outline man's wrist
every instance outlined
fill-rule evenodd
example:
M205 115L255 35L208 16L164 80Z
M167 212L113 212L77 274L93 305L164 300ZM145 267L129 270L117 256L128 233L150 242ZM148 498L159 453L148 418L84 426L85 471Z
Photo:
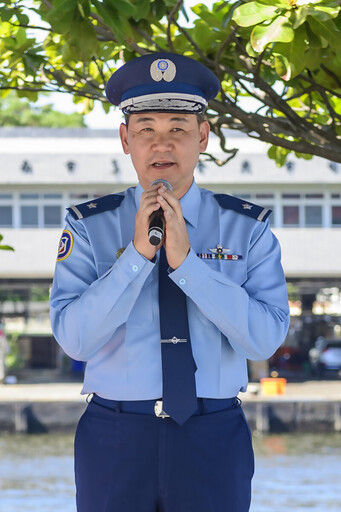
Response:
M141 256L150 261L155 262L154 260L156 256L155 251L151 245L151 251L145 251L140 249L135 242L135 240L132 241L132 242L135 249Z

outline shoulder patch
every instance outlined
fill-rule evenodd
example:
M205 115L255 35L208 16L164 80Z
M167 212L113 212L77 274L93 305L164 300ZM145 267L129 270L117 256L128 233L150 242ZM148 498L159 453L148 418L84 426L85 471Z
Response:
M61 261L66 259L71 253L73 246L73 238L72 233L68 230L64 230L61 236L58 250L57 261Z
M225 194L214 194L214 197L222 208L232 210L250 217L263 222L268 218L272 211L271 209L262 207L248 201L232 196Z
M70 213L76 220L80 220L87 217L104 212L109 210L113 210L119 207L121 203L125 196L121 194L111 194L106 196L105 196L91 200L81 204L67 208Z

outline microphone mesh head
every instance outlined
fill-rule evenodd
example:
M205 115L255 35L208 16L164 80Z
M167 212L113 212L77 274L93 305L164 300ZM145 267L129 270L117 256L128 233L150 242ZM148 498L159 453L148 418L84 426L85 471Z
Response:
M171 185L167 180L161 179L156 179L149 185L151 186L159 184L163 184L167 189L171 191L173 190Z

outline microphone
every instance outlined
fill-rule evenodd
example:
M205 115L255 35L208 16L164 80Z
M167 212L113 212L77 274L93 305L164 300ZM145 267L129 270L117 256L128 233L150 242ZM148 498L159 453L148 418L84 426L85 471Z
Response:
M157 211L153 212L150 216L148 233L149 241L152 245L156 246L160 244L164 234L164 215L161 206ZM163 184L168 190L172 191L172 187L170 183L163 179L156 179L149 185L152 186L158 184Z

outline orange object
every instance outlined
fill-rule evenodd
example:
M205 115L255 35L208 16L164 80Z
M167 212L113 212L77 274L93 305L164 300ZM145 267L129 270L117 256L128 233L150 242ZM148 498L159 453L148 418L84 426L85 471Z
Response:
M281 395L285 393L286 382L287 382L285 378L262 378L261 381L261 390L263 395L268 395L266 396L275 395Z

